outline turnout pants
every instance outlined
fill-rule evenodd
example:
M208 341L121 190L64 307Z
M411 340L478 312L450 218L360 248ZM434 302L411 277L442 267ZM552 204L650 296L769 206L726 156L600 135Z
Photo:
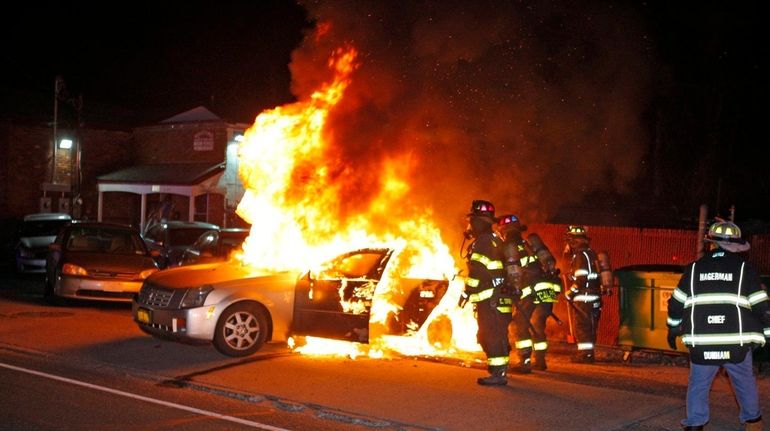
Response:
M547 303L543 302L535 304L533 300L528 298L519 302L515 308L515 312L513 317L516 346L519 356L528 357L534 347L537 350L545 350L547 347L546 332L546 323L548 318L552 312L553 303Z
M507 367L509 360L510 345L508 338L508 329L511 319L511 314L508 312L503 313L492 307L489 300L485 300L474 304L476 308L476 315L478 326L477 339L487 357L488 366L503 366Z
M601 302L599 300L590 302L574 301L572 303L575 319L575 336L577 343L577 347L578 351L593 351L596 342L596 338L599 320L601 315Z

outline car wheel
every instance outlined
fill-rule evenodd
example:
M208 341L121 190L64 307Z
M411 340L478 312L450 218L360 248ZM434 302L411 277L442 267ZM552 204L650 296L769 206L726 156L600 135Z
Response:
M46 302L51 305L60 305L62 301L55 293L54 287L58 276L58 271L56 271L53 277L46 276L44 286L44 291L43 295Z
M246 302L239 302L228 307L221 315L217 323L214 339L214 346L221 353L229 356L238 357L251 355L261 348L266 341L268 329L268 319L266 311L256 303Z

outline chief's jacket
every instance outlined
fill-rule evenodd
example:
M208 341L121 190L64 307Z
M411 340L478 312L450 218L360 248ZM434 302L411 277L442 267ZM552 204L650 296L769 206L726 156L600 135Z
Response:
M754 347L764 345L766 337L770 337L770 314L768 296L755 269L738 254L719 249L715 249L686 267L678 285L669 300L667 326L682 331L682 342L690 349L690 361L699 364L722 364L727 362L740 363Z

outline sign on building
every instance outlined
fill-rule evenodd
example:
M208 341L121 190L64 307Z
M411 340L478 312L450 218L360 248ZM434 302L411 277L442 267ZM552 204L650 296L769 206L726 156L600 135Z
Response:
M212 151L214 148L214 136L212 132L208 131L202 131L194 134L194 140L193 145L194 151Z

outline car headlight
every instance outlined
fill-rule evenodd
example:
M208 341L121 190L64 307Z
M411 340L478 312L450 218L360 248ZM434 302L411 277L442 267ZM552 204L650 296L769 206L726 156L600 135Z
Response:
M203 305L207 296L210 292L214 290L214 287L210 285L203 285L203 286L188 289L184 297L181 302L180 306L183 308L187 308L198 307Z
M158 271L158 269L156 268L151 268L141 271L139 274L139 278L143 280L150 276L152 274Z
M62 267L61 273L64 275L85 276L88 276L88 271L84 268L80 266L73 264L69 263L65 263Z

